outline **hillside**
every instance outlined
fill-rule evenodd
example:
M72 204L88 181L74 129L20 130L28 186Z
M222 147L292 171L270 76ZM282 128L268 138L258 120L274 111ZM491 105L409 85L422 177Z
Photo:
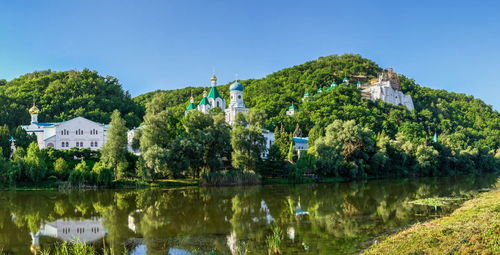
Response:
M264 126L271 130L282 125L286 131L293 132L298 125L305 136L310 133L311 141L324 133L324 128L335 120L355 120L358 124L370 128L375 134L384 133L394 139L399 132L417 142L427 141L436 132L449 148L456 150L469 150L485 148L490 151L500 148L500 114L480 100L467 95L422 87L403 75L400 76L402 92L412 95L416 110L411 112L402 107L362 99L358 90L353 86L340 85L336 89L317 94L318 87L328 87L333 80L340 84L344 77L350 77L351 83L358 81L365 82L375 77L383 69L375 63L358 55L345 54L340 56L334 55L321 58L275 72L261 79L253 79L240 81L245 87L245 104L250 108L264 111L267 116ZM167 107L175 110L181 115L188 103L191 93L195 96L195 100L199 101L205 87L189 87L175 90L150 92L131 99L129 93L124 91L116 78L108 76L102 77L95 71L85 70L79 71L54 72L50 70L30 73L10 81L0 80L0 124L6 124L12 128L29 121L27 110L35 99L41 110L40 121L61 121L77 116L83 116L99 122L108 123L113 109L120 109L129 127L139 126L142 121L147 104L154 96L161 95L155 102L155 107L161 109ZM299 113L291 117L284 115L291 103L301 108ZM228 84L218 86L222 96L228 99ZM306 103L301 100L306 91L313 96Z
M412 113L400 106L389 105L382 102L373 102L362 99L358 90L353 86L338 86L337 89L314 96L307 102L303 103L301 99L306 91L312 95L321 87L327 87L334 79L339 85L343 78L364 75L359 81L364 82L375 77L383 69L372 61L357 55L346 55L339 56L335 55L324 57L276 72L261 79L239 81L245 86L245 104L250 108L264 110L268 117L266 127L271 130L282 124L288 132L292 132L298 124L306 135L313 129L312 139L315 133L322 133L325 126L337 119L344 120L353 119L377 133L383 132L393 138L400 132L420 142L430 139L435 131L454 149L487 148L493 150L500 148L500 114L491 107L480 100L468 95L427 88L416 84L415 81L400 75L402 89L403 93L412 95L416 110ZM169 107L181 112L187 105L191 91L195 97L195 101L199 102L204 89L208 88L208 81L207 87L187 88L165 91L157 91L144 94L133 99L144 108L153 95L161 94L162 107ZM285 111L292 104L299 106L301 111L292 117L286 116ZM228 83L218 87L222 95L228 100ZM351 78L351 83L357 80Z
M6 124L12 128L19 125L28 123L30 118L27 109L35 102L41 110L39 120L43 122L53 122L66 120L78 116L82 116L103 123L109 123L111 112L115 109L119 109L130 127L139 125L143 115L142 109L133 102L130 95L124 91L116 78L109 76L103 77L96 72L85 69L81 71L73 71L56 72L49 70L29 73L7 82L3 80L0 84L0 124Z

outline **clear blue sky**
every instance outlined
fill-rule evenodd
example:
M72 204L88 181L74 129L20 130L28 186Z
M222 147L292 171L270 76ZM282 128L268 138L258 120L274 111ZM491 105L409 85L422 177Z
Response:
M221 84L233 80L237 72L241 79L262 77L277 70L330 54L358 53L377 62L382 67L392 66L396 71L412 78L424 86L471 94L500 110L500 1L294 1L286 0L248 1L190 0L168 1L89 0L73 1L64 0L26 1L21 0L0 2L0 77L9 80L22 74L43 69L62 70L87 68L99 71L103 75L112 75L119 78L124 88L134 96L156 89L173 89L188 86L208 85L214 67Z

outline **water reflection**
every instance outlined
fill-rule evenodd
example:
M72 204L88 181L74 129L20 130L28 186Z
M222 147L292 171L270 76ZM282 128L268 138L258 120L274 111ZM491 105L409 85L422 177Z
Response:
M224 254L258 254L267 253L267 238L271 233L271 226L279 227L283 234L282 253L341 254L355 253L370 240L384 232L449 212L454 208L437 208L413 205L407 202L417 199L434 196L464 195L472 191L493 186L497 176L485 175L477 177L462 177L409 180L391 180L336 184L287 185L201 189L196 187L171 190L142 190L63 192L52 191L0 192L0 245L4 252L16 254L29 254L63 241L79 240L91 243L99 249L105 247L120 251L125 247L134 254L201 254L213 251Z

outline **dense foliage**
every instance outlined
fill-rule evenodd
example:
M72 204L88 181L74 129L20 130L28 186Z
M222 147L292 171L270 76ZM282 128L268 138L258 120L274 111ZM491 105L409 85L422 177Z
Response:
M245 104L255 111L262 111L266 117L262 127L276 132L276 145L271 147L267 159L259 159L257 168L266 176L294 176L310 173L320 176L338 176L352 178L360 178L390 176L422 176L455 174L497 170L500 154L500 114L480 100L467 95L420 87L412 80L400 75L402 92L412 96L415 106L415 111L409 111L402 106L395 106L379 101L374 102L363 99L356 86L342 84L343 77L350 77L352 85L356 80L365 83L374 78L382 69L372 62L357 55L342 55L325 57L276 72L262 79L240 81L245 87ZM187 104L187 99L192 90L199 95L204 88L186 88L178 90L153 92L135 99L140 104L157 95L155 105L160 105L180 114ZM309 137L309 151L298 158L290 148L292 135L299 132ZM292 103L301 109L293 116L287 116L285 112ZM233 166L240 168L239 160L233 152ZM227 84L219 87L222 95L228 94ZM325 89L333 81L340 85L330 90ZM237 125L233 137L243 133ZM432 142L434 134L439 138L439 143ZM303 100L305 91L312 96ZM247 161L247 166L258 162ZM285 162L296 162L293 166ZM320 87L323 92L317 92Z
M109 123L111 114L116 108L122 113L129 127L138 126L142 120L143 109L133 102L130 95L123 90L117 79L111 76L101 77L97 72L86 69L80 71L55 72L50 70L29 73L7 82L0 83L0 123L5 124L12 128L29 123L29 115L27 110L35 101L40 110L39 120L43 122L56 122L70 119L77 116L82 116L101 123Z
M261 79L240 81L245 87L245 104L252 110L245 116L241 115L232 129L225 123L223 114L216 109L205 115L197 111L184 112L191 94L199 96L205 88L201 87L147 93L132 100L122 89L115 78L100 76L88 70L56 73L48 71L25 75L0 86L0 95L12 110L0 112L0 122L12 126L0 128L0 143L5 160L10 156L9 145L4 139L13 134L23 140L26 155L14 156L10 163L19 174L32 181L41 180L51 174L88 183L98 183L98 177L83 173L102 173L102 183L108 183L112 178L137 177L147 180L159 178L179 178L208 176L222 170L236 169L248 172L256 172L265 177L285 177L301 182L304 176L347 178L369 178L413 176L434 176L495 171L500 168L500 114L481 101L470 96L422 87L404 76L400 76L402 92L412 96L416 110L409 111L405 107L363 99L359 89L352 85L357 82L367 83L383 70L373 62L358 55L342 55L325 57L276 72ZM44 164L38 159L48 152L27 148L31 138L13 127L21 122L9 114L26 109L34 97L40 101L42 119L59 120L80 115L99 121L110 122L111 111L119 109L128 127L137 126L144 111L143 120L131 147L142 152L140 158L125 152L125 129L122 121L114 120L116 128L103 150L101 161L97 164L98 159L78 165L79 171L68 173L66 169L75 169L56 157ZM291 139L295 136L309 136L309 151L296 152ZM265 150L264 129L274 130L276 140L269 150ZM289 117L284 113L290 105L299 106L299 112ZM228 85L221 85L219 89L223 97L228 98ZM344 77L351 78L351 85L341 83ZM326 89L333 80L339 85L332 89ZM4 180L15 177L4 173ZM311 95L307 98L302 98L305 92Z

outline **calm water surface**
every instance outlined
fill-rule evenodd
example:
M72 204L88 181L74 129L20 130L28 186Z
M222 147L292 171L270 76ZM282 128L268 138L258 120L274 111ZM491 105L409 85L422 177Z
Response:
M494 187L498 176L484 175L473 177L469 176L402 180L387 180L334 184L279 185L223 188L197 188L129 190L78 191L65 192L51 191L0 191L0 251L9 254L29 254L65 241L79 240L91 243L99 249L105 247L118 250L126 247L133 254L245 254L267 254L268 245L266 240L271 234L271 228L280 229L283 237L281 248L282 254L351 254L357 252L379 236L411 224L448 213L455 208L438 208L413 205L407 202L420 198L439 196L464 195L481 189Z

